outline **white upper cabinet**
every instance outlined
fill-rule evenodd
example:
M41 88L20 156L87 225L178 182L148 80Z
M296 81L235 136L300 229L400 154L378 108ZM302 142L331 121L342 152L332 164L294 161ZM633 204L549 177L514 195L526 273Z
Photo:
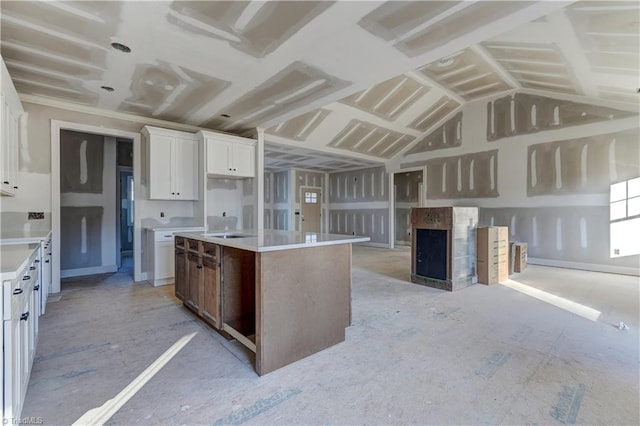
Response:
M199 185L198 142L195 134L146 126L141 130L147 139L148 177L149 199L166 200L197 200L199 196Z
M1 142L0 157L0 193L3 195L16 195L19 189L18 182L18 158L20 139L20 125L21 117L24 113L21 103L3 60L0 60L2 64L1 76L0 80L1 84L0 99L0 134Z
M206 170L207 174L213 176L239 178L248 178L255 177L255 156L256 142L255 140L205 131L201 131L197 134L205 146L206 150Z

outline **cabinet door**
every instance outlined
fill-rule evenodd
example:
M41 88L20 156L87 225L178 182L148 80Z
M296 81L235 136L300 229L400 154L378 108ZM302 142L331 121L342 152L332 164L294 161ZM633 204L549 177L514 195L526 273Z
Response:
M203 267L200 262L200 258L192 254L188 254L187 269L189 269L187 273L188 277L187 281L188 283L186 291L186 300L185 304L199 314L200 308L200 296L202 271Z
M185 251L183 249L175 248L175 296L179 299L185 302L186 287L188 283L187 268L187 263Z
M162 135L154 135L146 142L150 144L149 149L149 180L147 184L149 191L149 199L175 199L175 191L172 187L172 176L174 172L172 165L173 138Z
M232 171L230 165L230 145L229 143L212 139L207 139L207 174L222 175L230 175Z
M218 273L217 261L218 262L217 256L212 258L203 258L203 298L201 302L202 312L202 318L216 328L221 328L220 317L220 297Z
M198 148L196 140L180 139L174 139L174 148L174 183L175 199L184 200L196 200L199 198L198 191L198 169Z
M255 162L254 157L255 147L252 145L237 144L233 146L232 155L232 167L235 176L244 177L255 177Z
M14 318L10 320L4 321L4 364L3 366L5 374L4 379L4 418L8 418L19 417L21 405L20 397L22 394L22 376L24 373L23 359L21 352L23 336L21 334L21 325L22 321L18 318Z
M174 259L175 259L173 243L171 242L156 242L155 245L154 274L154 280L159 280L174 277Z

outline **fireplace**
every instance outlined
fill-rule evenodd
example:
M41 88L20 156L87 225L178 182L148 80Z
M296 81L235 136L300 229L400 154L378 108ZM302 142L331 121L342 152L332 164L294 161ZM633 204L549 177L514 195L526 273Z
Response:
M412 234L412 261L411 280L415 283L450 291L457 290L477 282L475 263L475 233L478 217L478 209L474 207L441 207L439 208L412 208L411 212Z

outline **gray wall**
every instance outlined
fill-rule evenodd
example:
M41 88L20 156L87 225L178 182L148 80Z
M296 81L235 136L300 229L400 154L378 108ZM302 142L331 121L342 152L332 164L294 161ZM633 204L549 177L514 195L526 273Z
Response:
M270 229L289 230L290 217L291 213L290 180L290 171L283 171L279 172L265 172L264 177L264 229Z
M388 190L389 176L384 167L377 167L368 169L347 172L333 173L329 174L329 232L337 234L362 235L371 237L371 243L389 245L389 195Z
M396 244L411 245L411 240L410 209L413 207L418 207L420 202L419 189L423 181L423 171L411 171L413 172L394 173L394 204L395 224L394 231Z

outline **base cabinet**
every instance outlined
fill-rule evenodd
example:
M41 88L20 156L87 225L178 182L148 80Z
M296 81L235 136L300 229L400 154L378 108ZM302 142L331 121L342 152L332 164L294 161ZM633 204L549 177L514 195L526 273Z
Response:
M217 245L181 237L176 237L175 242L175 294L177 298L183 301L184 305L196 313L205 321L216 328L220 328L220 291L219 256L220 249Z
M175 237L175 294L177 298L184 302L186 298L187 270L187 265L186 252L184 244L184 238L180 237Z
M17 274L17 278L2 282L2 302L3 314L2 337L3 350L2 357L3 378L2 389L2 407L5 423L9 420L19 418L22 410L38 339L39 328L40 294L40 280L39 255L39 250L34 250L25 268Z

